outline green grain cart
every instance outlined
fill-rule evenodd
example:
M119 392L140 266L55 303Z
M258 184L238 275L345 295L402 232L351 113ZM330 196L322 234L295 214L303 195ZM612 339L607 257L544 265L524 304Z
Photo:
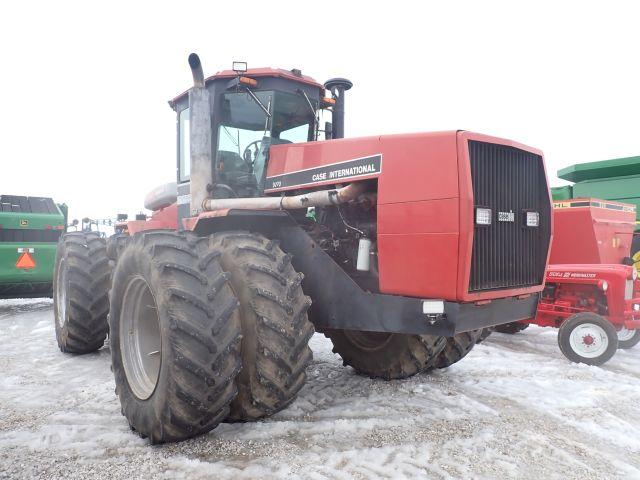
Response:
M57 244L60 235L65 231L67 210L65 205L56 205L51 198L8 195L0 195L0 298L19 298L51 296L53 271Z
M638 227L632 243L632 255L636 263L637 269L640 264L640 156L634 156L572 165L558 171L558 177L575 184L552 188L552 195L554 200L563 200L575 198L597 198L622 202L636 205L636 211L639 216L636 220Z

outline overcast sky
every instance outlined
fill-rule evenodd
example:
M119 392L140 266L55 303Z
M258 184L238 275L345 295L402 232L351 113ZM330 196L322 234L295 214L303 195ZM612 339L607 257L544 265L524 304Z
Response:
M512 139L544 150L551 184L561 184L554 175L559 168L579 162L640 154L639 114L640 110L640 11L635 2L492 2L488 1L386 2L253 2L248 0L224 2L71 2L59 1L4 2L0 9L0 33L2 114L0 118L0 193L50 196L71 206L71 216L105 217L140 211L146 191L175 178L175 117L166 100L189 87L191 80L186 58L193 50L201 56L206 76L230 67L233 59L247 61L250 67L299 68L319 81L344 75L355 83L347 98L346 135L350 137L387 133L464 129Z

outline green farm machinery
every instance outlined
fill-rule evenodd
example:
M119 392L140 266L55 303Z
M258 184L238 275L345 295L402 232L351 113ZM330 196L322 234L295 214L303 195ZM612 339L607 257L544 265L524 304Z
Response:
M0 195L0 298L17 298L44 297L52 295L52 281L55 256L58 239L65 230L67 211L66 205L57 205L51 198L8 195Z
M616 201L635 205L637 214L636 223L637 224L631 248L631 255L639 272L640 270L640 156L635 156L571 165L558 171L557 176L574 184L551 188L554 201L573 199L584 199L595 198Z

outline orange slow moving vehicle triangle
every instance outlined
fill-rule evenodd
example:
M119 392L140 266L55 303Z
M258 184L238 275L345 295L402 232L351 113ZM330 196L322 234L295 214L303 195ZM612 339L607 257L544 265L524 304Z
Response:
M35 268L36 264L33 258L28 252L23 252L16 263L16 267L20 269L31 269Z

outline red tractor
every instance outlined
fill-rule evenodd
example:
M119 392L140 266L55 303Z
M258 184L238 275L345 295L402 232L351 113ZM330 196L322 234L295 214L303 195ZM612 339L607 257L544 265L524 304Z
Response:
M350 81L335 78L321 85L297 70L251 69L240 63L205 80L197 54L189 57L194 87L170 101L178 120L177 182L158 188L148 195L144 205L153 212L150 218L130 221L105 242L92 234L67 234L59 244L56 269L55 312L58 343L64 352L85 353L100 348L109 332L113 373L123 412L132 428L155 443L181 440L210 430L224 420L255 420L289 406L306 380L305 370L313 356L307 342L315 330L328 336L345 363L364 375L394 380L453 364L469 352L484 327L530 318L535 312L543 283L551 235L551 205L542 152L512 141L461 131L344 139L344 102ZM320 112L333 120L320 125Z
M571 361L595 365L599 365L609 360L619 348L630 348L640 342L640 300L634 287L637 273L629 256L636 217L635 206L616 202L593 199L575 199L554 202L554 234L545 286L536 316L532 319L496 327L496 332L515 333L532 324L559 328L558 341L561 351Z

